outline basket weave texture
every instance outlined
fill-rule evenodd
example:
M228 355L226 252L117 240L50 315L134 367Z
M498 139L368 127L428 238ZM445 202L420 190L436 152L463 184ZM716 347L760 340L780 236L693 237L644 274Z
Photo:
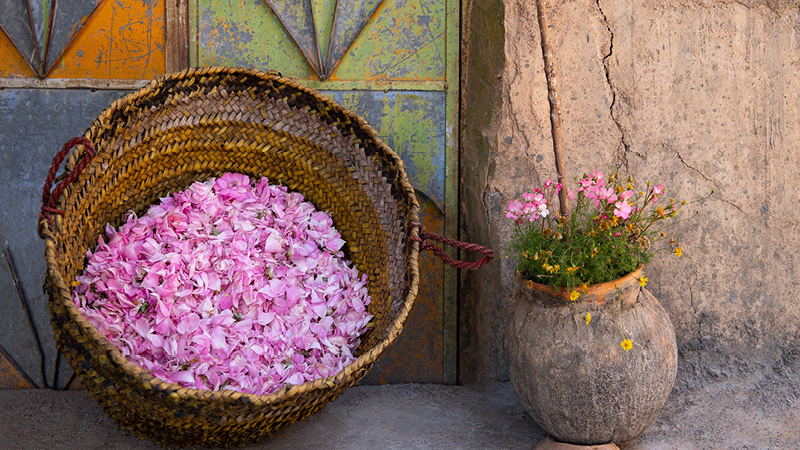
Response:
M57 344L79 376L83 385L119 427L165 446L233 446L255 441L315 412L347 388L356 384L399 333L416 296L418 284L419 206L399 156L377 138L375 131L361 118L318 93L278 75L247 69L213 67L187 70L156 79L147 86L120 99L100 114L85 134L96 150L96 155L69 187L55 199L54 208L64 213L41 219L39 226L46 245L46 285L50 298L49 307ZM162 196L227 172L236 172L282 184L303 195L319 209L332 213L334 225L345 239L345 256L369 277L368 288L372 301L368 310L375 316L357 351L356 360L335 376L287 387L271 395L260 396L225 390L217 392L187 388L157 379L147 371L131 363L86 320L72 301L70 284L84 268L86 250L93 249L107 222L119 227L130 209L140 215ZM79 144L66 160L65 171L71 171L88 150Z

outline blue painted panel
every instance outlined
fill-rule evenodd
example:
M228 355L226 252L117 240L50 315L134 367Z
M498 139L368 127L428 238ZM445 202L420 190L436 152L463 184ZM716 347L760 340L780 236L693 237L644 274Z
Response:
M412 185L431 198L439 209L443 211L445 196L446 152L446 119L445 110L446 92L436 91L323 91L323 93L362 117L376 130L379 137L402 157Z
M99 113L126 92L113 91L23 89L0 90L0 198L6 199L0 206L0 246L7 242L36 326L42 341L47 363L47 373L51 380L55 364L56 350L47 308L47 299L42 290L45 269L44 246L36 232L43 184L52 159L68 139L81 135ZM41 385L39 363L34 340L28 326L7 265L4 258L0 259L0 342L33 380ZM59 378L61 384L66 382L72 369L62 360Z

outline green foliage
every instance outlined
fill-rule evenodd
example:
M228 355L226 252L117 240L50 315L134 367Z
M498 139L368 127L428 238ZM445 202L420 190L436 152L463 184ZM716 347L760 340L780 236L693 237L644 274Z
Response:
M575 288L615 280L635 270L638 265L649 263L655 252L666 251L682 256L682 249L673 238L665 233L666 228L678 222L667 224L662 222L675 217L686 202L677 202L673 199L659 204L664 192L663 186L648 182L643 192L634 189L632 177L621 183L616 173L605 179L603 173L595 171L593 175L586 175L578 183L578 193L569 192L573 208L569 221L558 215L552 201L562 188L548 179L543 189L523 194L523 199L511 201L506 215L515 221L517 226L509 248L518 259L518 271L524 278L549 286Z

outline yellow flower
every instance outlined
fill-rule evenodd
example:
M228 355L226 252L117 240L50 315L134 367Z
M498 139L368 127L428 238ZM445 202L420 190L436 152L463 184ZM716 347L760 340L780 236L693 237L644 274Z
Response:
M528 280L527 283L528 290L529 289L533 289L534 286L534 282L532 280Z
M592 258L598 254L598 250L597 248L593 248L592 252L591 253L590 258Z
M639 281L640 286L642 287L646 286L647 282L649 279L646 277L641 277Z
M580 294L577 290L573 290L570 294L571 295L569 297L571 301L575 301L579 298Z
M581 286L580 288L582 292L586 292L588 289L588 282L584 282Z
M586 325L590 325L589 324L591 320L591 313L587 313L586 318L585 316L585 321Z
M623 349L627 351L631 350L633 345L632 341L629 339L624 339L620 344Z
M573 267L568 267L566 270L567 274L570 274L578 270L580 268L577 266L571 266Z
M681 247L677 247L674 251L675 254L679 257L681 257L683 253Z
M542 266L542 268L546 270L549 273L556 273L558 272L560 267L558 264L554 265L550 265L545 262Z

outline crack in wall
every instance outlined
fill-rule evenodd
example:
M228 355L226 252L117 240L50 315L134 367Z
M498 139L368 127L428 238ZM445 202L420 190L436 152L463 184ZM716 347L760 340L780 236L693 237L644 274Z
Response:
M682 156L678 151L673 149L675 155L684 166L697 173L703 178L707 181L714 185L715 192L719 194L718 200L729 205L733 207L741 213L749 216L750 215L746 212L741 207L730 201L723 198L720 193L721 191L716 181L711 178L704 173L700 170L688 164Z
M481 199L482 207L484 213L487 226L488 229L491 229L491 221L490 206L487 201L487 197L489 194L490 185L489 176L488 170L487 169L485 179L485 185L482 191Z
M608 59L612 56L614 47L614 33L611 29L608 19L600 4L600 0L596 0L597 8L601 15L604 23L610 35L608 53L603 58L603 64L606 80L612 95L612 100L609 108L611 117L618 129L621 137L621 141L622 153L619 158L629 173L629 167L628 154L631 150L631 145L628 137L625 132L621 122L615 113L615 108L617 100L617 92L612 82L608 63ZM644 156L637 152L635 153L641 157Z

